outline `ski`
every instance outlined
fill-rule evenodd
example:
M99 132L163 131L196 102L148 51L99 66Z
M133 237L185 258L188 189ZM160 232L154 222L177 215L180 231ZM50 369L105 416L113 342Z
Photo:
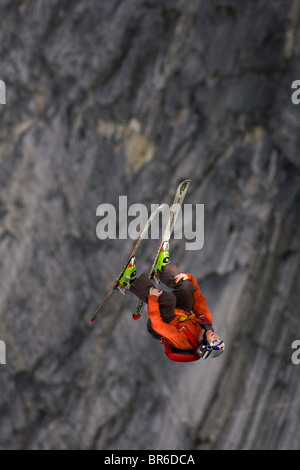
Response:
M114 289L117 289L119 279L121 278L130 260L136 253L149 228L155 216L163 207L163 205L158 206L151 214L148 220L140 234L134 246L124 264L121 271L117 277L114 281L106 295L101 303L91 318L91 322L95 322L98 316L99 312L105 303L112 293Z
M180 212L183 201L185 197L191 181L192 180L188 179L180 183L177 188L173 203L171 207L167 223L159 244L157 251L150 270L148 276L149 279L154 279L157 284L159 284L159 279L154 277L154 268L161 249L164 242L169 242L174 229L175 224L177 217ZM133 319L139 319L143 311L145 305L143 301L139 300L135 308L133 315Z

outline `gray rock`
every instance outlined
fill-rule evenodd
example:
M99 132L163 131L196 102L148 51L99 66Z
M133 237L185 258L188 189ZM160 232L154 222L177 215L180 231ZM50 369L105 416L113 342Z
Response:
M0 365L0 449L299 449L300 366L292 363L292 341L300 339L299 304L299 108L291 102L291 83L299 77L299 5L298 1L178 0L46 1L0 2L0 79L6 81L6 105L0 106L0 339L6 342L7 365ZM171 203L178 181L190 176L192 180L186 203L205 205L205 243L200 252L185 251L185 240L171 240L172 260L197 277L213 315L215 329L226 341L226 351L218 360L184 365L169 362L162 349L146 332L146 314L136 323L131 318L136 299L116 294L110 298L97 322L91 326L90 319L132 246L133 240L99 240L96 235L96 208L103 202L118 205L119 195L128 195L128 203ZM138 272L148 271L157 241L149 240L143 244L138 259Z

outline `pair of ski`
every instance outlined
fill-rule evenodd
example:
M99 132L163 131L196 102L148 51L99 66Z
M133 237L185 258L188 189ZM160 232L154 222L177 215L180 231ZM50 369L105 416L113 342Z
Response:
M158 284L160 280L155 277L154 268L161 249L164 243L169 241L173 232L176 220L181 208L184 199L191 181L188 179L180 183L177 188L173 203L171 207L167 223L159 244L155 257L148 275L149 279L154 279ZM152 212L147 222L128 257L120 273L112 285L108 292L92 317L90 322L93 322L97 319L99 312L112 293L114 289L118 289L119 280L123 275L126 268L132 257L134 257L151 224L156 214L162 209L163 205L160 205L156 210ZM139 319L144 308L144 301L139 300L136 306L133 315L133 319Z

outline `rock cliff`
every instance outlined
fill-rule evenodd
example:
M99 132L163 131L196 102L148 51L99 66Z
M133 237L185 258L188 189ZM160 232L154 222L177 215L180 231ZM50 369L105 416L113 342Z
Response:
M292 363L292 342L300 339L299 246L300 206L299 107L291 102L291 83L300 77L300 2L296 0L159 0L94 0L2 1L0 8L0 78L6 84L6 104L0 106L0 339L6 343L6 365L0 365L0 449L300 449L300 366ZM118 205L119 195L127 195L129 204L171 203L178 181L189 176L192 181L186 203L205 205L205 241L201 251L185 251L185 240L171 241L172 260L197 278L212 312L216 331L226 340L226 351L218 360L184 365L169 362L162 349L146 332L146 315L134 323L131 314L136 301L128 295L112 297L97 322L91 326L89 318L105 294L134 241L130 240L99 240L96 235L96 208L103 203ZM145 241L138 262L138 271L148 270L157 241Z

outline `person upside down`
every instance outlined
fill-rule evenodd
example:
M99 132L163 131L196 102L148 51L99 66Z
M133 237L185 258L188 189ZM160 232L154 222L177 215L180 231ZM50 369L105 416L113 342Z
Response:
M173 290L170 292L158 289L144 273L137 277L135 261L134 256L130 261L123 275L120 279L118 288L121 290L128 289L141 300L148 304L148 316L147 329L153 338L161 342L164 346L167 357L175 362L189 362L208 358L214 358L223 353L225 346L224 341L214 332L212 316L205 299L196 280L191 274L180 271L176 265L170 262L169 253L169 243L164 242L154 269L154 275L161 282Z

